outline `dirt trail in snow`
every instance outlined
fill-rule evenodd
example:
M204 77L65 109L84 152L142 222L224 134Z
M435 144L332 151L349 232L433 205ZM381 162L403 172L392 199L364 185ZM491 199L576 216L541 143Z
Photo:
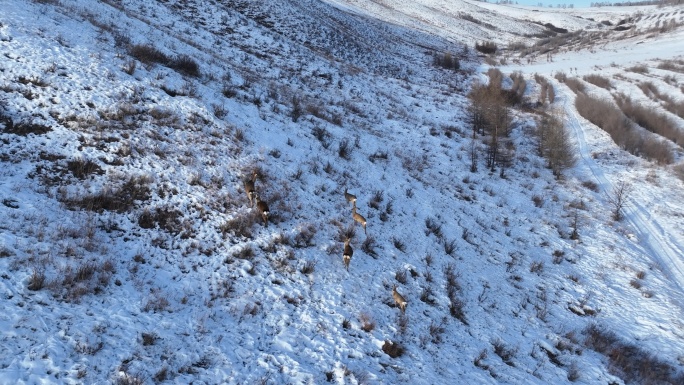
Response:
M631 227L641 247L641 251L650 256L663 272L679 288L680 293L684 293L684 246L681 241L668 233L658 221L658 217L654 215L639 201L629 197L625 210L625 219ZM600 165L592 158L590 149L585 136L585 128L581 123L574 105L574 96L571 91L555 82L552 82L560 97L559 100L563 105L566 114L565 123L574 135L576 139L579 162L577 167L586 167L607 197L613 190L613 184L605 174Z

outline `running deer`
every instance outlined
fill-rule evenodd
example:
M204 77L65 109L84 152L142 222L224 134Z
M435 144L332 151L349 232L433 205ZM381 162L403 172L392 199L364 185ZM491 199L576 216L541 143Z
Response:
M268 225L268 221L269 209L267 203L263 201L259 198L258 194L255 193L254 195L256 203L256 206L261 215L264 222L264 226L267 227Z
M256 193L255 188L255 182L258 176L257 171L254 171L252 175L252 179L245 179L244 182L244 186L245 192L247 195L249 201L250 207L253 207L253 200L255 196Z
M367 236L366 225L367 221L366 220L362 215L357 213L356 210L356 205L354 205L352 209L353 219L360 224L361 224L364 230L364 232Z
M350 244L351 239L347 238L345 241L344 245L343 258L343 262L347 271L349 271L349 266L351 259L353 255L353 250Z
M346 201L352 203L354 207L355 205L356 207L356 202L357 198L354 194L348 193L347 188L345 188L344 194Z
M400 294L398 293L396 284L395 286L394 284L392 294L395 302L402 312L403 313L405 313L406 305L407 307L407 302L404 297Z

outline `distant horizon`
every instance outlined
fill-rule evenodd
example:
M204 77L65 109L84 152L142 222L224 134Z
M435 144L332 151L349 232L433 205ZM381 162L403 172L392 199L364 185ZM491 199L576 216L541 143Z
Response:
M512 5L538 6L541 4L542 7L547 8L556 8L565 6L567 8L587 8L591 7L591 3L604 2L599 0L512 0ZM487 1L491 3L496 3L497 1L493 0ZM610 1L608 2L612 3L615 1Z

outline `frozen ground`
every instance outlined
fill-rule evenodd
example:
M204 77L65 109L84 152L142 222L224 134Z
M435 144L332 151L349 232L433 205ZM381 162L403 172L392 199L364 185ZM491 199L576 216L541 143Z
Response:
M568 12L533 11L476 2L444 1L167 1L3 0L0 4L0 162L0 332L0 384L202 383L209 384L423 384L468 383L486 384L635 383L633 375L619 371L607 357L586 346L590 325L615 335L677 379L684 361L684 297L682 184L673 167L650 163L620 150L606 134L579 116L573 107L574 94L551 76L560 70L577 77L596 71L611 77L616 90L628 90L647 77L680 100L684 74L655 68L660 61L681 56L682 27L660 34L646 32L623 39L609 33L593 47L554 53L553 61L516 66L513 52L502 72L524 71L528 82L527 96L534 101L539 91L532 74L546 75L558 92L553 107L564 110L580 162L557 181L536 153L532 114L514 110L515 162L504 178L480 165L478 172L469 172L470 131L466 93L487 68L472 48L475 41L495 40L500 46L522 39L533 45L545 22L570 29L604 28ZM613 222L607 199L613 186L622 179L633 186L624 222ZM271 209L268 228L248 203L242 179L257 169L256 189ZM651 13L679 21L681 9L639 8L644 31L654 27ZM347 188L358 197L358 211L367 218L367 234L355 223L342 193ZM451 52L461 61L458 73L432 66L435 52ZM348 273L342 264L343 241L350 234L354 253ZM409 302L404 316L393 303L393 285ZM568 239L575 213L580 214L580 240ZM621 8L606 16L612 22L630 16L631 8ZM643 62L652 69L644 75L625 70ZM404 349L400 356L387 355L391 341Z

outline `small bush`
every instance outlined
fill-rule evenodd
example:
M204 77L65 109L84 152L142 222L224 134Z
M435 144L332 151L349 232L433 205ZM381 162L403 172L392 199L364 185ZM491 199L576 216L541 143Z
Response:
M374 258L377 257L377 253L375 249L377 246L377 242L374 237L368 235L362 244L361 249L367 254L374 257Z
M169 66L174 69L180 72L190 76L196 77L200 77L201 74L199 65L195 59L190 56L185 54L182 54L177 56L170 62Z
M375 329L376 324L374 320L366 313L361 313L359 317L359 321L361 322L361 328L363 331L370 332Z
M169 57L165 54L153 46L149 44L136 44L129 47L129 54L144 63L147 64L157 63L163 65L167 65L170 61Z
M562 83L564 83L567 79L567 75L562 71L558 71L554 76L555 79Z
M497 51L498 47L497 47L496 43L495 43L491 41L486 41L488 42L476 43L475 45L475 49L480 52L486 54L493 54Z
M91 160L87 159L78 158L67 162L67 168L76 178L80 179L84 179L89 176L93 174L101 175L105 173L100 166L95 162Z
M405 350L403 346L401 344L397 343L387 340L386 339L382 347L383 352L390 356L392 358L397 358L403 355Z
M567 78L565 79L565 83L575 94L579 93L583 93L586 92L586 88L584 84L580 79L574 77L572 78Z
M406 284L407 280L407 274L406 270L397 270L395 273L395 278L398 282L402 284Z
M300 272L303 274L307 275L312 274L315 270L316 262L315 260L311 260L304 263L304 265L300 268Z
M641 64L643 65L636 65L625 69L628 71L643 74L649 73L649 68L645 65Z
M46 278L45 272L41 269L36 269L34 268L32 273L29 279L29 282L27 288L32 291L36 291L40 290L45 286Z
M120 187L105 187L98 193L78 198L61 197L62 201L66 203L71 209L75 209L79 208L96 212L108 211L125 212L130 210L136 202L143 202L149 200L151 191L149 185L151 179L146 176L131 176Z
M597 183L593 181L584 181L583 183L582 181L582 186L590 190L596 192L600 192L599 187Z
M338 149L338 156L346 160L350 160L351 151L351 147L348 140L347 139L343 139L339 144Z
M447 52L442 54L435 54L433 57L433 64L436 66L447 69L457 71L460 69L460 63L458 59L452 53Z
M609 89L612 87L609 79L599 75L595 74L591 74L589 75L585 75L583 78L584 81L588 82L597 86L605 89Z
M495 354L496 354L501 358L503 362L510 366L515 366L512 360L516 354L516 350L508 347L505 344L501 339L497 339L492 342Z
M530 272L534 273L539 274L542 272L543 272L544 266L544 262L542 261L534 261L530 266Z

